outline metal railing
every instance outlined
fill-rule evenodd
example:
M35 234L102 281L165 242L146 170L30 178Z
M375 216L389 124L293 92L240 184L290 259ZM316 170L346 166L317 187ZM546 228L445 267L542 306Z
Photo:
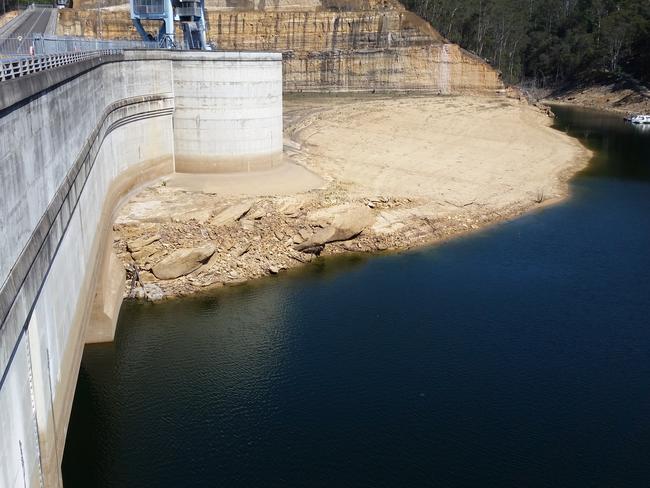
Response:
M98 50L100 51L80 52L75 52L32 56L19 58L9 61L0 62L0 81L8 80L45 70L106 55L120 54L121 50Z
M155 49L160 47L156 41L152 42L121 40L102 40L83 38L52 36L35 35L30 37L0 38L0 81L13 79L30 74L104 55L119 53L126 49Z
M162 45L157 41L105 40L72 37L48 36L38 34L33 36L10 38L0 38L0 81L12 79L25 75L106 54L120 53L127 49L183 49L184 45Z
M53 54L83 52L105 50L140 49L154 49L159 47L157 42L152 42L121 40L101 40L82 38L51 36L42 36L38 35L32 37L0 38L0 58L11 58L49 54Z

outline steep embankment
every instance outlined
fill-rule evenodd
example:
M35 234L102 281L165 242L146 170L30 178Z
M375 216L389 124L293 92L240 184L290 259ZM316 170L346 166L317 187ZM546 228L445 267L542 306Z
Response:
M293 3L278 1L268 4L263 0L256 4L249 1L209 0L207 4L208 38L222 49L282 51L284 55L284 89L289 91L409 90L439 93L492 93L503 88L499 74L485 62L446 40L426 22L394 0L376 1L355 1L301 0ZM59 17L58 32L64 35L95 36L100 26L104 38L138 38L125 5L104 8L99 15L96 10L86 10L83 3L80 8L62 10Z

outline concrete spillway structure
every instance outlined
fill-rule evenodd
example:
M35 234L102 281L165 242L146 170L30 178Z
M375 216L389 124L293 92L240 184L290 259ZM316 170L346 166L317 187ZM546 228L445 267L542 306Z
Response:
M0 487L61 486L60 468L68 422L84 342L111 341L122 295L124 270L111 252L111 225L113 214L129 192L144 183L177 169L220 171L246 170L278 164L282 149L282 70L280 54L143 51L128 51L123 54L100 57L0 84L0 224L0 321Z

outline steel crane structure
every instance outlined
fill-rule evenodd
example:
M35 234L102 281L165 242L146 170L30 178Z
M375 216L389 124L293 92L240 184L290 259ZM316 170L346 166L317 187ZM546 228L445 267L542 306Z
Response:
M136 29L145 41L157 41L160 47L168 48L179 47L187 49L199 49L204 50L209 49L206 40L206 32L204 0L130 0L131 12L131 17ZM161 22L157 33L153 34L146 31L141 21L156 21ZM180 22L183 34L183 45L176 41L174 24L175 20Z

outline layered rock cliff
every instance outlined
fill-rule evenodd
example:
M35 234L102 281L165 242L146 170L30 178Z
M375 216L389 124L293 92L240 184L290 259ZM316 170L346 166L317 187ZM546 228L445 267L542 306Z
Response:
M413 90L441 93L494 92L503 87L498 73L481 59L448 42L426 22L393 0L243 0L207 0L208 38L221 49L240 50L282 51L284 56L284 88L289 91ZM94 36L100 29L104 38L137 39L137 34L129 19L128 6L113 6L99 11L84 8L84 3L74 9L61 10L57 33L65 35Z

